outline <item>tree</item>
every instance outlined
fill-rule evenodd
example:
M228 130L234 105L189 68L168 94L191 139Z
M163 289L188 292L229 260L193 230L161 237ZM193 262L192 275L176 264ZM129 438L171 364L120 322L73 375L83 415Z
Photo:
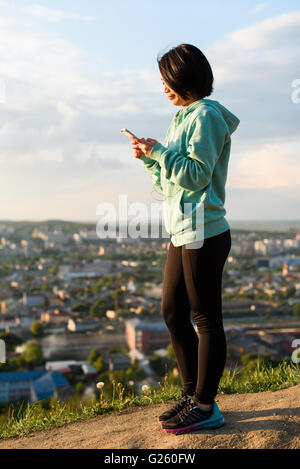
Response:
M14 357L10 359L4 364L0 364L0 370L8 372L9 371L22 371L26 369L27 369L28 365L22 356L17 356L19 357Z
M99 373L103 371L105 367L103 358L102 358L98 349L92 349L89 355L88 360L90 364L94 366Z
M118 302L118 307L122 307L124 300L124 291L120 289L122 288L116 288L118 289L114 289L112 293L112 297L114 302L114 305L116 305L116 299Z
M112 301L108 303L105 299L101 298L96 301L96 302L92 304L89 310L89 314L91 318L100 317L105 317L107 309L112 309L114 306L113 301Z
M177 362L176 358L172 344L169 344L167 347L166 352L167 350L167 356L168 358L171 362L173 367L177 367Z
M78 312L82 314L83 315L87 315L89 311L90 307L90 304L86 303L78 302L72 306L71 310L74 312Z
M125 375L124 377L127 382L127 380L130 381L130 380L137 381L141 381L146 378L146 374L144 370L140 367L134 365L127 368L124 373L124 370L122 370L123 372Z
M162 376L168 371L168 365L170 364L156 353L155 354L154 352L150 358L149 362L152 369L157 375Z
M84 385L82 381L79 381L76 385L75 389L75 393L78 395L82 395L84 391Z
M22 355L22 356L25 360L30 366L38 366L43 364L44 360L41 346L40 345L37 340L30 340L25 343L25 349Z
M271 318L271 314L272 310L271 307L268 307L266 310L265 315L265 319L267 320Z
M237 360L237 356L236 352L234 348L230 346L228 346L227 349L227 359L233 361Z
M285 292L284 294L284 298L290 298L295 296L296 290L294 286L289 286Z
M88 359L88 361L92 366L96 360L100 357L100 353L98 349L92 349L90 353Z
M37 337L41 337L42 336L44 332L44 328L42 323L38 321L36 321L32 323L30 329L31 334Z
M105 367L104 366L104 362L102 357L100 355L93 363L93 365L99 373L103 371Z
M293 305L293 314L296 316L300 316L300 302Z
M18 336L12 333L1 333L0 335L0 339L4 340L7 350L10 351L14 350L14 348L22 343L22 339Z

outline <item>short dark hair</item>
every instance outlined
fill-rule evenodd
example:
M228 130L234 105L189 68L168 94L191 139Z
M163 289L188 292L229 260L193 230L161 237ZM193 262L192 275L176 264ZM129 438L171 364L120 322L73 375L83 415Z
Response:
M172 48L157 59L158 64L161 75L167 86L168 86L184 99L193 98L202 99L212 93L213 89L213 83L214 79L211 67L205 55L195 46L188 44L181 44Z

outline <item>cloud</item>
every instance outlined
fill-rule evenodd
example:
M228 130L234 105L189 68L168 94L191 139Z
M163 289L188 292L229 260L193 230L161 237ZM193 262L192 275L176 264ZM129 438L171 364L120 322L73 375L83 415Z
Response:
M271 189L257 188L253 189L239 188L228 188L226 197L227 217L230 220L240 219L249 220L293 220L298 219L300 190L296 188L281 188Z
M39 18L35 15L46 13L45 9L33 9L34 14L18 10L18 14L0 0L0 8L4 7L0 20L0 76L6 83L6 102L0 105L0 159L2 166L0 177L1 198L5 198L15 183L17 187L12 196L23 202L22 190L28 195L43 192L43 204L50 204L54 193L59 197L70 197L69 207L74 214L81 207L86 213L92 196L94 201L96 194L105 194L107 201L121 190L137 194L137 187L142 191L140 198L146 202L152 187L148 174L132 159L129 143L119 130L126 126L139 136L152 137L162 141L175 110L163 96L158 70L128 70L110 71L103 57L93 57L93 65L86 51L70 41L54 38L34 27ZM299 171L298 157L300 146L298 126L300 107L291 101L292 81L299 77L300 63L298 49L300 38L300 10L265 20L233 32L220 41L213 43L205 52L213 68L215 79L215 91L210 99L217 99L239 117L241 122L233 137L228 186L233 195L245 190L246 198L256 191L279 191L282 196L293 188L295 196ZM76 191L76 200L80 206L72 208L72 190ZM52 22L63 16L53 9ZM17 210L18 204L10 205L8 200L6 210ZM41 206L38 213L46 208Z
M267 144L275 143L284 145L292 141L299 146L299 118L300 106L292 102L291 96L293 91L292 84L293 80L299 76L300 64L300 57L298 51L298 44L300 40L300 11L294 11L256 23L250 26L235 31L226 36L222 42L216 42L208 48L207 54L214 71L215 81L215 99L219 100L241 119L241 123L233 138L237 149L244 148L244 152L253 151L258 151Z
M39 4L34 4L27 7L20 8L20 10L29 15L44 20L56 22L68 19L75 20L93 20L97 18L93 16L82 15L75 13L69 13L62 10L54 10Z
M234 172L228 179L229 188L260 189L270 189L295 187L299 186L300 163L299 159L300 147L300 141L296 146L294 142L279 144L281 143L266 144L253 151L245 151L236 164Z
M240 125L233 135L227 185L226 206L229 218L261 218L295 218L300 199L299 178L300 170L299 157L300 147L299 122L300 104L293 104L291 97L293 91L292 84L293 80L299 77L300 61L297 44L300 40L300 11L295 11L262 21L232 32L221 42L216 42L207 49L207 55L213 68L215 79L215 88L214 99L219 100L241 119Z
M91 76L86 73L90 65L84 50L68 41L50 38L46 34L33 30L26 20L3 16L0 20L0 51L3 59L0 65L0 76L6 86L6 103L0 106L0 149L1 159L10 167L15 161L19 165L34 165L37 159L47 162L51 153L55 155L52 160L60 164L64 160L72 162L76 159L84 164L86 149L96 154L100 145L107 144L115 145L116 151L118 144L125 143L124 136L119 132L122 127L127 126L142 134L145 128L155 129L154 135L159 135L166 126L166 116L159 113L163 97L158 93L160 83L155 72L151 70L124 70L117 73L107 73L100 59L96 74ZM115 161L124 156L117 151ZM158 116L153 125L153 114ZM144 112L151 108L152 113ZM106 164L103 169L111 167Z
M255 14L260 12L265 9L269 6L269 3L265 2L261 3L260 3L255 6L252 10L253 14L254 12Z
M0 8L12 11L17 14L24 14L42 20L53 22L58 22L64 20L93 20L97 17L90 15L81 15L79 14L56 9L51 9L43 5L37 4L32 4L25 7L19 7L15 5L4 0L0 0Z

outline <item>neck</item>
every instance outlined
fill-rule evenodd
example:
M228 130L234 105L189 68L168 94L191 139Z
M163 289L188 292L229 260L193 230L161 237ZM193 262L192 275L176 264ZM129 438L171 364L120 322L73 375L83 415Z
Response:
M194 102L199 100L197 99L192 99L191 101L187 102L183 105L182 104L182 109L184 109Z

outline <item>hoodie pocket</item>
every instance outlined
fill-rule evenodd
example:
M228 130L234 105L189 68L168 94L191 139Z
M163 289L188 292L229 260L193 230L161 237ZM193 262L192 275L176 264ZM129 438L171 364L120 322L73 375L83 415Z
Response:
M181 215L183 218L182 225L185 231L189 232L192 231L196 231L201 232L204 228L204 201L206 197L206 192L202 190L194 193L193 197L189 197L190 193L184 191L180 200L179 204L179 208Z

